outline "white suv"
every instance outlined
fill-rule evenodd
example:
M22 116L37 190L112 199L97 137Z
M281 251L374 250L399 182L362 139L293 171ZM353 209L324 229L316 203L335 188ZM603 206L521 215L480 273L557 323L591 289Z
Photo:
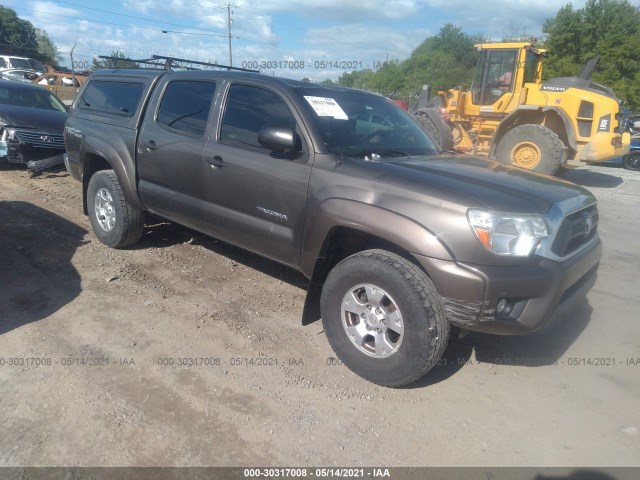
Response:
M32 70L36 71L40 73L45 73L46 69L42 63L34 59L24 57L20 57L7 55L0 55L0 71L15 69L28 70Z

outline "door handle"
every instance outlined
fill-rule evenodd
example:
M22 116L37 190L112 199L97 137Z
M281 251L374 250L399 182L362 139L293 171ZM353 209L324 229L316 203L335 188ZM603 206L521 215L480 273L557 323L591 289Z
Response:
M207 159L207 163L213 168L215 169L220 168L227 166L227 165L220 156L215 156L215 157Z
M146 149L148 151L153 151L157 149L157 145L156 145L155 141L151 140L150 141L142 144L142 147Z

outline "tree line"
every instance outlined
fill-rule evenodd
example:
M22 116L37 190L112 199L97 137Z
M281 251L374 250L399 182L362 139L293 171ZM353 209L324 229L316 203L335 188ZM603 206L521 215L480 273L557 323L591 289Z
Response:
M554 18L547 19L543 26L544 40L535 43L549 51L543 74L544 79L578 75L586 61L599 56L598 66L591 77L593 81L612 88L618 97L625 100L632 110L640 108L640 7L633 6L626 0L588 0L583 8L575 9L570 3L561 8ZM488 41L484 35L470 36L452 24L445 24L436 35L429 37L417 46L407 59L387 61L376 72L368 69L345 73L336 80L327 80L322 83L363 89L402 99L415 99L425 84L435 88L470 87L478 56L474 44ZM500 41L524 41L523 35L512 33L503 37Z
M57 48L48 36L47 32L41 29L36 28L31 22L19 18L13 9L4 6L0 6L0 51L12 55L33 58L52 65L57 65L61 58Z

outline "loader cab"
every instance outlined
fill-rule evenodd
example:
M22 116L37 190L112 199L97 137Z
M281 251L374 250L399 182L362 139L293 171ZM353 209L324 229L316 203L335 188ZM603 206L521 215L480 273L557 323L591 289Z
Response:
M480 112L505 113L515 106L524 83L540 83L542 67L541 58L544 54L542 50L536 49L530 44L507 44L475 45L481 52L476 69L471 89L472 104L480 107Z
M517 76L516 65L518 54L518 49L497 49L495 50L483 50L477 65L473 82L471 87L473 103L476 105L494 105L503 95L512 93Z

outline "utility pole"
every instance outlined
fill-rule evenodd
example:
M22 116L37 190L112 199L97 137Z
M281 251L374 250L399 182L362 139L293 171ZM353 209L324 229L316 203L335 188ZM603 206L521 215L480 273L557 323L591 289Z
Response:
M227 4L228 22L228 37L229 59L229 66L233 66L232 54L231 35L231 9L232 5L229 3Z
M73 54L77 44L77 41L76 41L70 52L71 63L72 75L74 86L74 99L75 101L75 97L78 92L78 90L76 86L76 78Z

